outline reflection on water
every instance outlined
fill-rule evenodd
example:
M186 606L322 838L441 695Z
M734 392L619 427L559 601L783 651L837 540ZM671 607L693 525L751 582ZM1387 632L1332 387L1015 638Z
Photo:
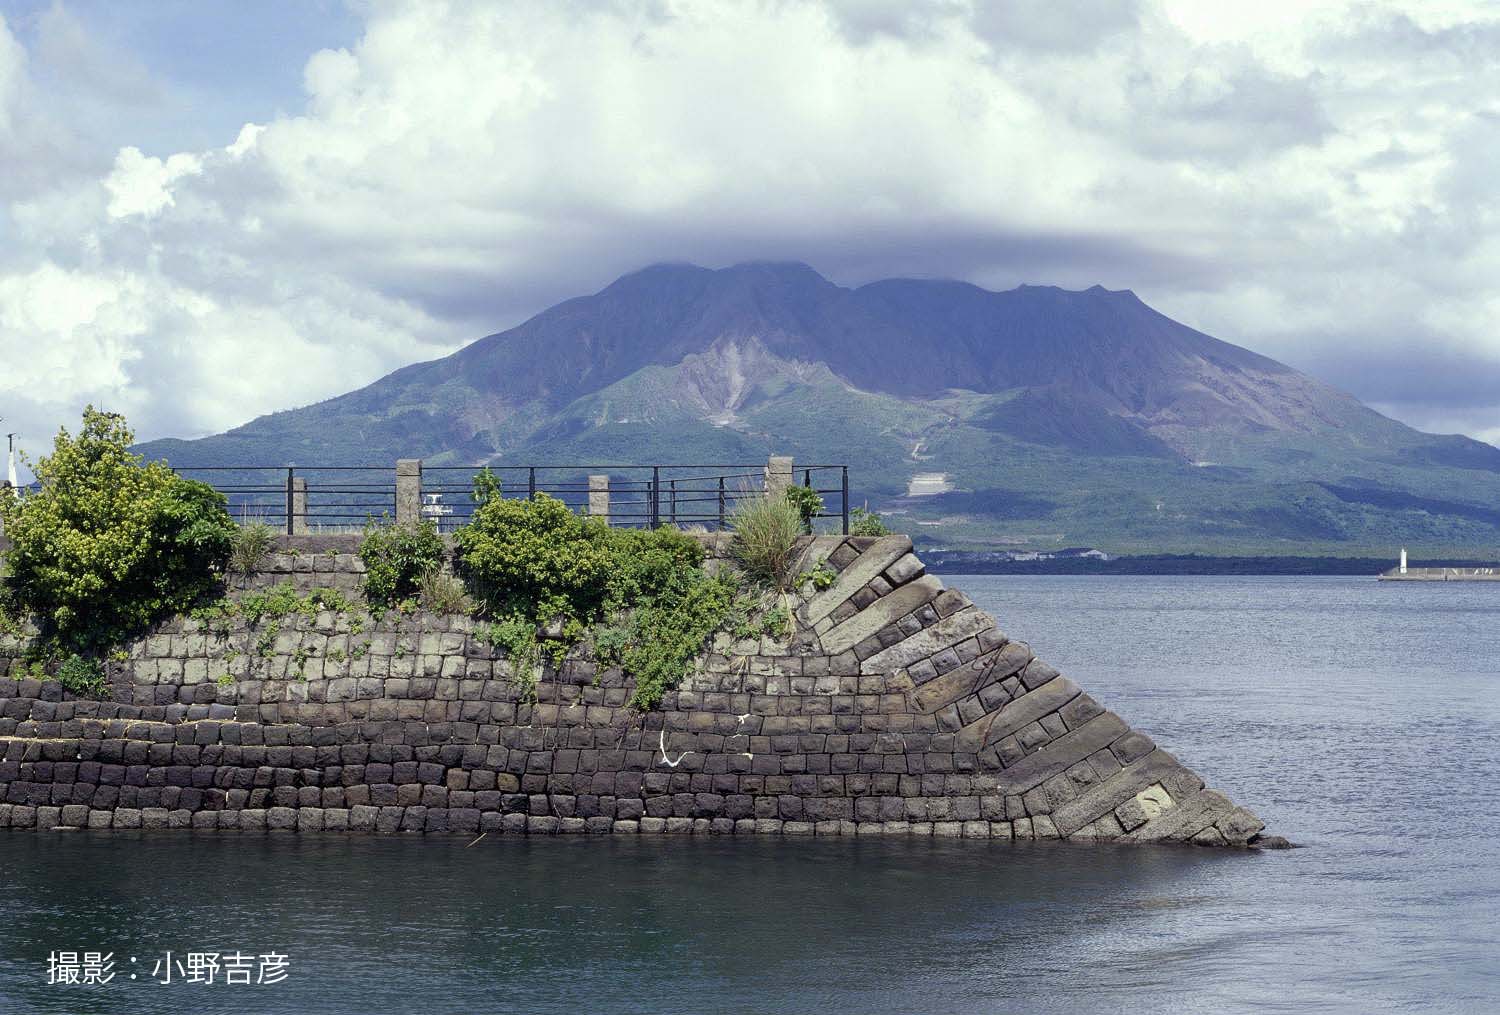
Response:
M167 834L148 836L0 832L0 1012L675 1012L1089 1011L1128 1005L1148 1011L1491 1010L1500 997L1492 916L1500 891L1492 839L1500 811L1494 788L1500 709L1495 683L1497 589L1381 585L1344 579L991 578L952 579L1041 654L1305 848L1283 853L921 840L508 840L491 835L469 849L462 840ZM291 977L279 986L155 985L148 974L165 952L286 952ZM52 950L114 951L117 979L103 987L47 987L47 956Z

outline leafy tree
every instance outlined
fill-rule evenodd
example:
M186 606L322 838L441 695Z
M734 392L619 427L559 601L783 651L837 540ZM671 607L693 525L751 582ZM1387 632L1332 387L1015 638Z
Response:
M186 609L218 587L236 530L222 495L205 484L180 478L161 462L147 462L129 451L134 436L121 416L87 407L78 436L59 430L52 453L32 468L41 488L24 499L0 498L0 513L12 545L7 562L18 607L34 615L45 637L68 651L94 652L129 637L163 617Z

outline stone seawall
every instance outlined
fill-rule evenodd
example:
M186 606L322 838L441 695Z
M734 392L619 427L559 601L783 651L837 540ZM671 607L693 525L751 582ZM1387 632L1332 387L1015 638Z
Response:
M810 537L801 549L800 572L821 562L838 573L831 587L796 596L797 629L787 637L738 640L719 634L693 674L649 714L628 709L631 680L580 651L540 674L532 701L513 677L510 661L476 637L476 621L464 616L369 617L332 612L285 618L272 633L238 620L218 629L183 617L166 623L109 666L112 701L74 700L55 683L0 678L0 828L167 828L454 833L640 833L887 834L1253 845L1263 825L1001 630L963 595L927 573L905 537ZM289 538L255 586L290 580L300 587L358 588L362 570L351 538ZM0 641L0 673L23 676L18 644ZM711 556L723 554L722 537L707 536Z

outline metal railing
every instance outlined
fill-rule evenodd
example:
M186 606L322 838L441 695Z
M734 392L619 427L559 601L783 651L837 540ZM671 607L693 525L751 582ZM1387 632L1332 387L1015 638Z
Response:
M396 517L396 480L391 466L217 466L213 467L181 467L173 470L186 478L202 480L226 496L231 515L242 524L258 520L287 533L361 529L370 518Z
M487 470L499 484L502 498L521 499L546 494L583 513L605 517L611 525L634 527L700 527L714 532L728 528L738 503L774 485L811 487L823 501L821 529L838 522L839 531L848 533L850 503L847 465L804 465L794 468L791 459L773 458L767 463L704 465L542 465L425 466L418 462L403 462L406 471L385 466L226 466L177 468L179 474L208 483L226 496L232 515L241 522L261 521L289 534L359 530L372 521L430 518L445 533L468 523L476 507L475 478Z

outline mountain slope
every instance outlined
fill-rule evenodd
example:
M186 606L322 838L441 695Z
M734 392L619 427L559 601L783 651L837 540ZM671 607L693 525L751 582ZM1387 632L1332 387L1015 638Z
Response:
M892 280L844 289L801 264L749 264L721 270L662 264L623 277L596 294L563 302L515 328L479 340L446 358L403 368L367 387L316 405L266 416L215 438L154 442L145 449L178 465L379 463L414 455L438 462L755 461L774 450L824 462L849 462L858 494L904 521L928 544L1098 545L1115 550L1387 551L1398 541L1434 550L1477 550L1500 544L1500 450L1465 438L1424 435L1285 365L1173 322L1126 291L1028 286L999 293L952 281ZM908 496L910 480L917 474L943 474L945 494Z

